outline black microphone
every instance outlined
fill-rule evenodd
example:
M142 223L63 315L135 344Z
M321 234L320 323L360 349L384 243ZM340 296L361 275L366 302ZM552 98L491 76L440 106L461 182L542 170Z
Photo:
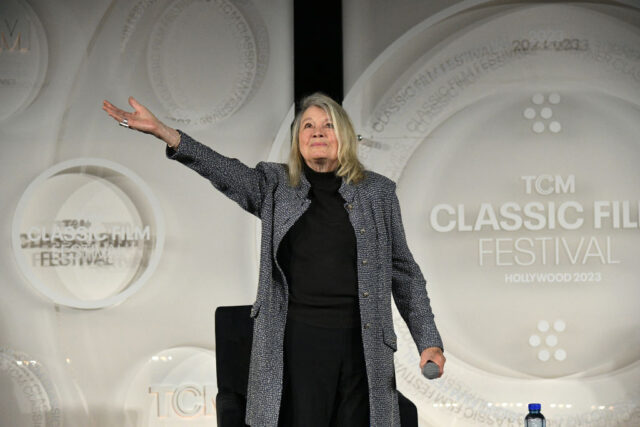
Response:
M440 369L438 365L434 362L433 361L429 361L423 366L422 371L422 373L424 377L430 380L438 378L438 377L440 373Z

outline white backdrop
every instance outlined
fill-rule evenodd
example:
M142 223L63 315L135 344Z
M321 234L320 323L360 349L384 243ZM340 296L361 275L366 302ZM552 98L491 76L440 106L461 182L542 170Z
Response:
M409 243L424 271L448 358L446 377L429 383L419 376L415 349L401 320L396 322L401 344L396 360L398 388L418 405L421 426L520 425L528 401L540 401L552 425L632 426L640 424L638 276L633 256L638 248L638 127L640 112L640 13L632 1L540 5L535 2L345 0L344 5L345 105L364 138L360 153L367 166L397 181ZM0 426L215 425L213 312L217 306L252 303L257 279L256 222L187 169L164 159L162 143L116 126L100 109L102 98L123 106L132 94L168 122L218 150L252 165L263 159L281 160L287 149L292 97L292 8L289 1L234 0L44 1L4 0L0 6L0 131L2 188L0 336Z
M429 293L448 357L446 378L428 383L413 370L418 358L401 319L397 319L401 345L397 357L398 388L417 403L423 425L520 425L528 402L540 401L551 425L638 425L640 421L640 317L634 304L640 299L635 258L639 245L638 136L640 110L640 12L633 2L559 3L465 1L442 9L422 20L382 51L355 81L344 102L363 138L361 156L367 166L396 180L410 246L427 277ZM356 57L355 42L345 56ZM412 2L401 2L397 9L410 8Z
M270 146L293 100L292 7L288 1L49 1L8 0L0 3L3 40L8 40L0 55L0 128L2 188L0 339L0 426L136 426L186 422L190 425L215 425L215 357L213 313L217 306L251 304L257 280L253 220L189 170L164 158L163 143L120 127L101 110L103 98L123 107L131 94L173 126L179 127L224 153L254 164L268 156ZM19 243L14 257L12 246L12 227ZM57 165L77 158L76 164Z

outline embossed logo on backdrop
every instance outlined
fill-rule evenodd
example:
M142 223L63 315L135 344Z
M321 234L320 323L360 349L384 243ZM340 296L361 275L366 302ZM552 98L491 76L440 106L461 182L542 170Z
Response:
M457 420L469 425L518 423L533 391L539 391L549 404L545 413L558 424L609 424L638 418L637 400L624 393L625 387L637 393L640 318L635 302L639 300L638 274L640 180L638 135L640 131L640 29L617 18L616 12L563 5L519 6L514 4L499 10L479 7L411 32L406 51L388 52L388 59L358 88L364 95L353 97L356 112L348 108L365 140L361 147L361 159L369 167L396 180L409 243L428 280L428 289L449 359L448 375L442 381L426 382L415 369L417 356L411 337L398 316L400 345L397 361L399 386L418 402L428 401L427 416L435 426ZM425 46L413 63L403 58L419 45ZM588 396L581 394L588 386L586 377L599 391ZM404 69L392 69L394 61L407 61ZM370 87L386 79L388 87ZM371 102L373 92L384 94ZM544 377L553 383L536 382ZM637 9L626 12L638 16Z
M0 388L3 392L2 396L4 400L2 416L3 425L10 422L14 425L40 427L61 427L63 423L63 416L59 396L47 370L40 361L36 360L24 353L5 348L0 348Z
M202 426L215 424L216 414L216 399L217 389L215 352L197 347L178 347L164 350L150 357L137 374L129 387L125 402L125 413L137 414L136 425L147 426Z
M259 13L251 1L234 2L225 0L174 0L151 3L140 1L132 5L122 34L121 49L125 51L135 36L151 28L148 44L146 48L147 72L151 86L165 114L164 118L178 125L194 127L211 125L231 116L251 99L262 83L269 60L269 47L268 34Z
M3 0L0 4L0 97L2 101L0 105L0 121L4 120L21 111L29 105L36 97L43 83L48 63L48 48L44 29L38 18L29 5L24 0Z
M78 308L100 308L119 303L140 289L156 268L162 251L164 239L164 223L157 201L148 187L137 175L118 164L100 159L74 159L54 166L45 171L30 184L18 204L13 223L13 248L18 265L30 283L40 292L57 303Z

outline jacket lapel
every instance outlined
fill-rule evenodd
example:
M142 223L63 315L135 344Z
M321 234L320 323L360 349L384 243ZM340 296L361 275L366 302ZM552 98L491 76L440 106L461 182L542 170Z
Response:
M354 183L348 183L343 177L343 181L338 191L342 197L345 201L345 204L352 204L355 198L356 190Z
M280 202L276 202L275 206L276 210L274 214L273 243L273 253L274 259L277 258L277 251L283 238L291 227L300 217L306 210L309 205L308 195L310 188L310 183L302 173L299 187L292 188L287 186L287 191Z

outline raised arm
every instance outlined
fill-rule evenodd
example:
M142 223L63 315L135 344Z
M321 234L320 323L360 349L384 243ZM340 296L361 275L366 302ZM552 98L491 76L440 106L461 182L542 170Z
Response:
M167 156L182 163L210 181L215 188L237 203L245 210L260 217L262 202L266 189L266 173L261 162L256 168L250 168L238 160L224 156L209 147L194 140L184 133L166 125L156 118L154 114L132 97L129 97L129 103L134 110L133 112L124 111L107 101L103 101L103 109L122 126L145 133L153 135L167 144Z
M135 112L128 112L118 108L106 100L103 101L103 110L123 126L145 133L153 135L165 142L171 148L176 149L180 143L180 135L177 130L166 125L156 118L150 111L131 96L127 100Z

